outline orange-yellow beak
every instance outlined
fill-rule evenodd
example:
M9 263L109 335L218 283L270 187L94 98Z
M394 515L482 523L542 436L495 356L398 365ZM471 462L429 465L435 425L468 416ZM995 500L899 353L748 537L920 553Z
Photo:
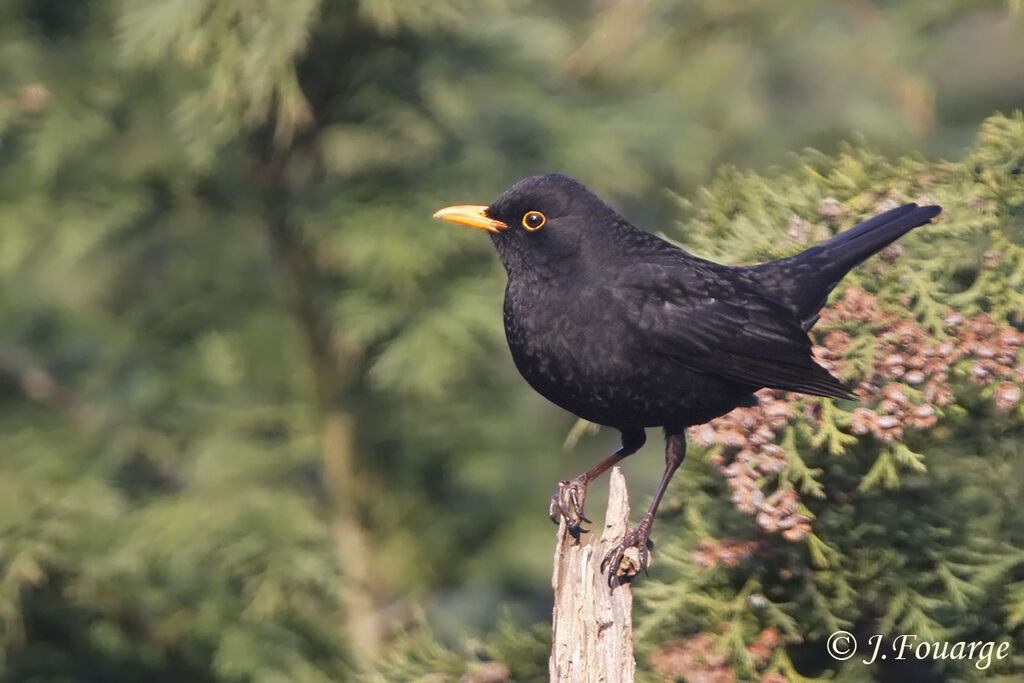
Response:
M495 233L508 227L507 223L488 217L485 212L487 206L459 205L444 208L436 212L433 217L486 230Z

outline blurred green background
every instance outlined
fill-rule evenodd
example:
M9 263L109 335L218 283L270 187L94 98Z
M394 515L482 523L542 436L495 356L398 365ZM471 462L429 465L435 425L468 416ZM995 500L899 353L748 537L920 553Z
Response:
M485 659L463 645L496 631L526 659L542 660L544 632L523 630L547 619L552 527L544 513L555 482L579 472L614 447L616 434L605 431L562 448L575 419L532 394L513 369L501 331L502 272L483 235L429 220L437 207L487 202L522 175L555 170L579 178L638 224L686 240L681 224L724 164L764 173L808 145L832 155L849 138L889 156L961 159L987 115L1024 104L1024 13L1017 2L873 0L766 2L755 0L593 0L556 3L494 0L5 0L0 8L0 679L7 681L327 681L364 677L395 651L395 637L427 633L440 660ZM657 438L626 467L639 506L662 467ZM435 667L425 654L405 674L414 679ZM655 534L671 538L682 522L660 526ZM589 505L596 512L604 493L597 487Z

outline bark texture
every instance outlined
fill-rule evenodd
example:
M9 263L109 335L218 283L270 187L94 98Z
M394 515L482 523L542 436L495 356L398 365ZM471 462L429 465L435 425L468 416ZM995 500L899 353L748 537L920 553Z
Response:
M625 480L618 466L611 471L610 491L603 532L599 539L577 543L569 533L563 519L558 530L552 581L554 593L552 652L549 661L550 681L562 683L633 683L635 671L632 626L632 597L629 584L614 580L611 588L600 570L601 561L610 547L622 539L627 530L630 510Z

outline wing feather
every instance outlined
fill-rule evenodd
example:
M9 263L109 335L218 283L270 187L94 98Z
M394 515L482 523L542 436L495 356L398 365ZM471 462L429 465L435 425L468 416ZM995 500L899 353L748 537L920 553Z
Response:
M795 312L740 282L718 278L714 272L703 272L690 268L688 278L698 278L684 284L678 281L679 270L648 272L638 314L640 331L655 352L668 356L695 371L723 376L740 383L839 398L855 398L849 388L812 360L810 340Z

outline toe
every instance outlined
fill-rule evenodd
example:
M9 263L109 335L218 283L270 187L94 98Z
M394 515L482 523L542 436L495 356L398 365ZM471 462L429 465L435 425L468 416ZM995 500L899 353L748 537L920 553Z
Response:
M650 563L650 551L653 546L643 531L635 529L628 532L621 541L610 549L601 564L600 570L603 574L607 570L609 585L614 586L615 579L628 580L635 576L641 571L647 573L647 569Z
M570 485L569 492L569 497L572 507L573 514L580 520L584 522L591 523L591 521L585 516L583 506L583 492L577 485Z
M578 538L582 523L592 523L583 513L583 506L586 490L582 484L575 480L567 480L559 483L557 491L552 497L549 506L549 515L556 524L564 519L571 533Z

